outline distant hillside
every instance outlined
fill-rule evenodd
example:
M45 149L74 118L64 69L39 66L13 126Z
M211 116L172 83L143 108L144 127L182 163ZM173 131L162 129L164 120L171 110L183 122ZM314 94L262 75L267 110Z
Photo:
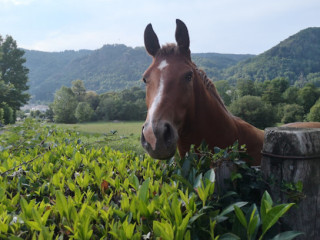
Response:
M96 91L100 93L122 89L141 85L140 81L142 74L151 63L151 59L147 54L143 47L132 48L124 45L106 45L95 51L88 50L56 52L52 53L26 50L26 66L30 69L29 78L30 92L33 97L33 101L39 100L44 101L52 101L54 96L55 91L63 85L70 86L72 81L78 79L83 80L87 89ZM192 55L193 60L201 67L205 69L208 75L213 79L220 79L222 70L238 63L240 61L252 57L252 55L222 54L212 53L200 53Z
M70 86L72 81L78 79L83 80L87 89L101 93L109 91L122 90L122 89L141 85L141 75L149 65L151 60L143 47L132 48L124 45L106 45L101 48L94 51L90 50L55 52L52 53L26 50L26 66L30 69L29 78L30 91L34 101L38 100L43 101L52 101L54 96L55 91L63 85ZM292 83L310 76L319 78L320 74L320 28L314 27L305 29L281 42L277 45L269 50L257 56L250 55L207 53L196 53L192 54L193 61L200 67L204 69L209 77L214 81L224 79L234 83L239 79L243 78L260 81L270 80L279 77L287 77Z
M253 57L256 55L244 54L229 54L209 53L193 53L192 56L193 61L206 72L207 75L214 81L221 80L223 77L223 71L226 69L235 65L239 62Z
M223 79L228 79L233 82L240 78L244 78L261 81L273 79L277 77L288 77L292 84L294 82L300 77L306 77L308 74L320 72L320 27L314 27L303 30L281 42L277 45L269 50L257 56L245 60L225 70L222 75Z
M140 48L130 48L123 45L106 45L100 49L93 51L86 50L78 51L68 51L57 53L47 53L31 51L26 51L26 65L30 70L29 78L30 80L30 92L34 100L48 101L52 101L54 96L55 91L63 85L70 86L73 80L80 79L84 81L87 89L96 91L100 93L113 90L118 90L136 85L142 73L150 61L150 59L145 53L144 49ZM46 57L43 60L42 56Z
M69 51L48 53L48 52L35 51L25 50L24 48L25 53L24 57L26 58L26 65L29 70L29 82L30 88L29 92L37 99L44 99L48 96L52 96L52 91L49 87L57 85L54 83L48 84L47 79L54 75L58 75L69 63L78 58L88 55L91 52L86 50L80 51Z

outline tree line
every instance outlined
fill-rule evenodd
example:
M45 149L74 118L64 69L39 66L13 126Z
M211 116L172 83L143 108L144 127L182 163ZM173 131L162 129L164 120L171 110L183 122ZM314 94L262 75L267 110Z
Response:
M62 86L55 94L54 101L50 106L53 116L53 121L60 123L67 123L84 122L105 120L141 120L145 119L146 115L145 93L142 89L135 87L118 92L109 92L101 94L100 95L93 91L87 91L82 80L74 80L71 87Z
M320 121L320 89L312 82L305 81L301 84L298 80L293 86L289 84L289 79L284 77L267 80L263 82L253 81L249 79L239 79L235 86L230 85L228 81L225 80L214 82L220 94L228 108L233 114L252 124L257 127L262 128L273 126L277 123L284 123L306 121ZM318 77L320 81L320 75Z
M99 94L112 91L119 91L136 86L140 83L141 73L147 68L151 61L151 59L142 47L131 48L121 44L104 45L102 48L95 50L68 51L57 53L52 53L32 51L26 51L27 61L27 65L30 69L30 93L34 96L33 101L41 101L52 102L54 98L54 94L62 85L71 86L72 80L80 79L84 81L87 88L95 91Z
M320 89L311 82L305 81L302 85L299 81L294 85L290 85L288 78L277 78L262 82L254 81L247 79L239 79L235 86L231 85L225 80L214 82L228 109L235 115L261 129L272 126L278 123L284 123L306 121L320 121ZM77 80L72 82L72 87L70 88L63 86L56 92L54 100L51 106L53 114L54 121L64 123L86 122L90 121L109 120L144 120L146 116L145 91L140 88L136 87L118 92L109 92L98 95L95 91L87 91L82 80Z
M16 119L17 112L22 106L28 102L30 95L26 92L29 88L27 84L29 70L23 65L26 61L24 57L24 51L17 48L17 42L10 36L6 36L4 39L0 34L0 124L7 124L14 123Z

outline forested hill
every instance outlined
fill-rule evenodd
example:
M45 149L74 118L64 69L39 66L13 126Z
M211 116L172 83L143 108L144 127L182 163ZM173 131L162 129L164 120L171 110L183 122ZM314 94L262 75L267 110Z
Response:
M55 91L63 85L70 86L72 81L78 79L83 80L87 89L95 91L99 93L127 88L141 84L140 80L143 73L151 62L151 58L147 54L143 47L132 48L124 45L106 45L97 50L66 51L62 52L52 52L54 53L25 50L26 65L30 70L29 77L30 93L33 97L33 100L52 101L54 96ZM205 69L208 75L213 79L220 79L223 69L227 68L236 64L240 61L254 55L223 54L211 53L192 54L193 60L201 67Z
M236 65L225 70L222 77L231 81L234 82L238 79L242 78L260 81L269 80L279 77L287 77L290 81L292 83L302 78L306 78L317 73L320 73L320 27L314 27L312 28L307 28L288 38L269 50L252 58L242 61Z
M56 52L52 53L26 50L26 66L30 69L29 78L30 92L33 97L33 100L52 101L54 96L55 91L63 85L70 87L73 80L79 79L84 81L85 85L88 90L93 90L99 93L110 91L120 90L141 84L141 76L151 62L151 58L147 54L143 47L132 48L124 45L106 45L95 51L89 50ZM251 55L226 54L208 53L196 53L192 54L192 58L197 65L205 70L207 74L213 81L220 80L227 80L234 83L239 79L248 79L260 81L271 80L277 77L287 77L292 84L297 81L312 81L317 78L320 82L320 28L315 27L303 30L281 42L277 45L269 50L257 56Z
M109 91L122 89L136 85L142 73L150 62L150 58L145 53L144 48L130 48L123 45L106 45L99 49L92 51L88 50L76 51L70 51L50 53L46 52L30 51L27 50L25 55L27 60L26 65L30 70L29 78L30 82L30 92L35 100L52 101L54 96L55 91L63 85L70 87L72 81L78 79L83 80L87 89L101 93Z

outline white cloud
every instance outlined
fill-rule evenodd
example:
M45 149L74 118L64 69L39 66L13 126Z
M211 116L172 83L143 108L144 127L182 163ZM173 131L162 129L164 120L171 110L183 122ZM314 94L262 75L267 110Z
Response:
M198 52L259 53L268 49L287 37L307 27L314 26L320 26L320 20L319 16L320 0L272 0L266 1L238 0L203 0L199 1L185 0L170 1L142 0L131 1L127 0L94 0L90 1L74 0L0 0L0 35L10 34L16 39L19 45L25 48L52 51L62 51L68 49L96 49L105 44L121 43L131 46L143 46L143 32L146 25L151 22L159 38L161 44L174 41L175 19L179 18L187 24L191 40L191 50Z
M125 43L126 45L135 47L136 45L135 43L137 39L131 38L130 41L124 42L126 41L122 39L127 39L127 35L122 33L117 32L103 31L86 31L71 33L60 32L52 32L42 39L28 45L21 46L24 48L37 50L44 51L55 51L70 50L91 49L93 50L101 47L105 44L114 44L116 43L121 44ZM142 40L140 44L142 46Z
M0 5L1 3L4 4L12 4L17 6L20 5L28 5L35 1L36 0L0 0Z

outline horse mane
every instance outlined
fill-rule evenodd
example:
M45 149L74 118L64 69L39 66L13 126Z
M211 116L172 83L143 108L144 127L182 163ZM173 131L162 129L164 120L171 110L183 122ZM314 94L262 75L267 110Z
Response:
M222 107L228 112L229 112L226 107L223 101L211 79L209 79L204 71L198 68L194 62L192 62L193 67L195 68L205 86L205 87L209 92L211 96L215 98ZM161 57L165 57L169 55L176 55L180 53L179 48L176 44L172 43L168 43L170 44L163 45L159 50L158 49L157 56Z
M203 70L197 68L197 66L193 63L196 68L196 70L198 73L201 79L204 84L206 89L207 89L211 96L213 96L224 109L228 112L229 112L226 107L214 84L211 79L208 78L206 74Z

